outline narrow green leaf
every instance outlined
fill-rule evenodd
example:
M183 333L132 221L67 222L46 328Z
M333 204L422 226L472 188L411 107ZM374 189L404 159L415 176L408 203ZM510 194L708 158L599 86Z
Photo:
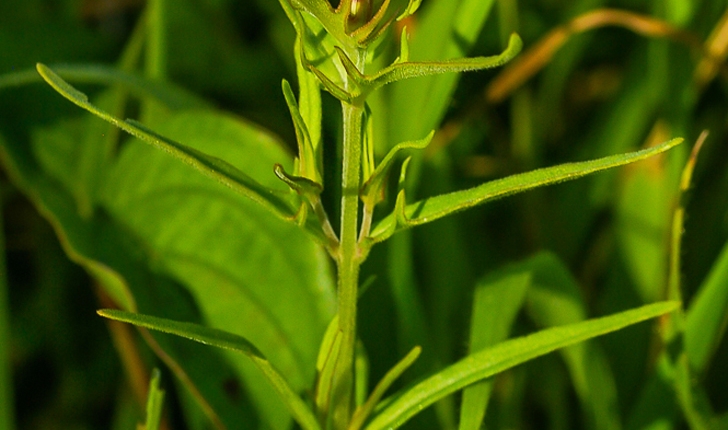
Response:
M366 76L360 72L358 68L344 50L337 46L334 47L336 53L344 68L350 80L359 85L366 83Z
M403 26L400 37L400 54L396 62L408 62L410 57L409 50L408 30L406 26Z
M416 61L452 59L466 57L481 32L495 2L491 0L427 0L427 7L417 14L417 31L412 33L409 49L412 59ZM390 142L398 142L412 139L436 128L444 116L461 75L457 74L447 74L426 77L414 80L398 81L391 89L391 109L387 117Z
M728 243L726 243L710 272L698 291L687 312L685 327L685 348L692 368L699 373L704 372L713 354L720 343L728 325L728 264Z
M201 172L253 200L285 219L292 217L296 212L289 202L281 195L255 181L247 175L223 160L213 157L157 134L132 120L123 121L114 117L90 104L86 95L71 86L45 65L38 63L37 69L46 82L62 95L80 107L101 118L159 149L163 150Z
M483 70L498 67L508 62L518 54L522 47L522 42L518 34L512 34L508 46L501 54L487 57L479 57L437 61L407 62L399 62L392 65L372 76L365 79L368 91L372 91L382 86L393 82L416 77L429 76L447 73L454 73Z
M383 192L384 182L388 175L390 169L398 154L406 150L417 149L421 150L427 147L431 141L434 135L434 130L421 140L404 142L399 144L392 148L382 160L368 179L363 186L360 194L363 200L370 204L375 204L379 202Z
M535 358L564 347L578 343L675 310L680 306L680 302L659 302L605 317L598 318L574 324L547 329L534 334L507 341L467 357L420 382L398 395L382 409L365 429L372 430L397 428L420 411L442 398L473 383Z
M294 49L294 54L297 58L296 63L299 91L299 97L298 101L300 114L306 127L311 144L315 155L314 160L317 172L323 172L323 161L322 118L321 91L318 79L305 67L300 59L301 51L298 49Z
M407 205L405 213L406 217L406 223L394 226L397 222L395 214L391 214L378 223L371 236L377 236L381 233L398 230L430 222L451 214L500 198L539 187L575 179L593 173L638 161L666 151L681 143L683 139L677 138L654 147L630 153L611 156L589 161L570 163L539 169L489 182L473 188L428 198L412 204Z
M339 100L350 104L357 95L351 94L343 88L334 82L327 76L317 68L309 63L306 63L308 70L314 74L318 78L322 85L324 89Z
M314 402L320 422L324 421L331 402L331 396L333 377L334 372L339 353L341 341L341 331L338 323L339 319L337 314L329 324L323 338L316 364L317 374L317 382Z
M674 384L676 370L673 365L663 353L657 360L654 370L647 380L641 386L639 396L634 400L629 413L625 420L624 427L627 430L660 429L670 429L674 428L678 419L678 405L675 397Z
M359 430L374 409L385 393L391 386L414 362L419 356L421 352L422 348L418 346L413 349L393 367L387 372L377 385L365 403L356 411L347 430Z
M161 373L156 367L152 373L150 381L146 409L146 419L144 427L144 430L159 430L162 416L164 398L165 396L165 391L160 388Z
M376 169L375 148L375 127L371 109L369 105L365 102L364 109L362 133L363 134L362 143L362 179L365 183L369 179Z
M414 365L413 373L424 374L438 368L433 364L436 359L434 343L432 339L431 321L428 317L422 295L419 273L415 273L415 267L412 234L405 233L392 238L386 245L387 262L386 266L388 282L390 285L396 318L396 337L398 341L398 355L405 355L406 349L414 345L421 345L425 351L433 351L422 356Z
M370 366L368 357L362 342L358 340L356 347L356 353L354 366L355 368L355 406L358 407L362 405L366 400L368 389L368 383L370 371Z
M293 120L296 137L298 145L298 156L300 161L299 170L299 175L319 184L323 182L317 166L317 158L308 128L302 116L290 85L287 80L282 80L282 88L285 100L288 106L290 114Z
M318 197L323 190L322 186L318 183L306 177L292 175L287 173L281 164L275 164L273 169L276 176L288 185L291 189L304 196Z
M327 327L319 349L316 364L316 368L318 372L322 372L325 367L330 360L329 360L334 350L334 345L336 340L340 335L340 329L338 323L338 315L335 315Z
M414 14L420 6L422 1L423 0L410 0L407 7L406 8L397 18L398 22L399 21L408 17L409 16Z
M503 341L508 337L512 325L524 301L526 292L531 282L531 274L525 270L511 270L507 269L503 272L495 273L480 281L476 288L473 301L469 353L472 354ZM493 380L479 382L468 387L463 392L459 428L461 430L477 430L481 428L482 423L493 386Z
M527 294L528 314L540 327L551 327L577 323L586 320L588 312L580 287L569 270L559 257L550 253L542 252L520 264L532 273L532 285ZM606 356L597 344L587 341L559 351L567 367L572 384L584 411L588 427L596 429L613 429L619 426L620 421L616 384Z
M93 64L63 65L59 64L51 67L54 72L65 80L79 83L100 84L110 86L118 86L141 98L151 97L169 108L174 109L207 108L211 106L198 97L186 91L167 82L147 80L137 75L123 71L117 68ZM14 87L43 82L36 69L30 69L21 71L0 75L0 89Z
M316 430L320 429L315 417L303 400L293 391L284 378L270 363L257 348L246 339L240 336L220 330L196 324L176 321L169 319L111 309L103 309L96 312L102 316L114 320L129 323L137 326L172 334L192 340L196 342L242 353L249 357L265 376L286 405L296 421L305 429Z

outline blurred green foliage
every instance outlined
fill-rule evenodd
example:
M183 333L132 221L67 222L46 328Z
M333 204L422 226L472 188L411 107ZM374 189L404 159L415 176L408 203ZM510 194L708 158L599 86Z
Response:
M361 277L377 276L360 301L360 335L369 360L370 381L376 381L414 345L423 345L423 356L404 376L406 382L505 337L609 313L668 298L673 215L680 204L686 208L679 281L686 309L684 342L680 320L635 326L506 372L467 394L471 417L490 398L485 418L487 428L585 429L728 428L728 343L724 337L728 316L728 82L724 65L728 44L712 34L727 30L728 2L703 0L552 0L516 1L427 0L409 23L413 59L433 59L500 52L513 30L522 36L527 54L544 61L522 85L508 90L504 102L492 99L492 79L519 74L516 64L503 70L405 81L374 95L370 109L385 120L375 124L378 157L399 141L422 138L432 127L438 131L430 148L414 162L412 196L424 197L530 169L624 152L682 135L692 143L704 128L711 132L698 158L691 188L681 195L678 182L691 148L686 144L661 157L579 181L533 191L395 235L389 243L374 248ZM162 134L224 157L262 181L276 183L271 164L291 160L296 138L279 85L282 77L294 81L293 31L278 2L267 0L179 0L168 4L165 41L166 83L153 81L139 91L122 76L153 76L141 55L145 1L11 0L0 3L0 151L6 270L0 277L0 429L128 429L143 421L150 368L163 366L166 412L161 428L211 429L211 421L232 428L286 428L291 422L250 367L233 356L164 335L141 333L100 320L94 310L114 304L180 320L199 321L248 335L288 375L297 391L310 389L318 343L334 310L331 270L322 251L252 205L74 107L46 86L34 72L35 64L63 65L93 101L121 117L147 116ZM638 33L613 22L580 31L573 20L590 11L598 22L602 8L618 8L671 29ZM439 404L410 424L412 429L456 426L460 396ZM334 100L324 95L324 141L328 158L336 156L339 117ZM502 308L506 326L471 332L470 321L489 321L482 307ZM565 40L550 57L530 50L559 28L567 28ZM160 114L151 115L142 101L152 91L161 91ZM86 65L114 66L119 74L81 73ZM677 331L668 350L661 350L658 329L669 331ZM512 289L494 303L482 304L504 284ZM325 190L325 204L332 207L336 190Z

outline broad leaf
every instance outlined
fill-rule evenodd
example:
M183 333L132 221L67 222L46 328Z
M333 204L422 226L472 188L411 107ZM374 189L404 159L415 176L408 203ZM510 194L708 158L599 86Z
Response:
M298 227L275 217L246 198L199 174L189 167L138 141L126 144L114 171L110 172L105 191L105 205L117 221L146 242L155 268L176 278L189 290L208 324L250 339L284 375L295 390L306 390L313 386L317 347L334 312L334 285L327 255ZM169 121L156 126L161 132L174 138L184 138L192 148L224 158L265 186L283 190L287 186L272 173L271 165L279 161L291 170L293 161L277 141L262 130L233 117L212 112L188 112L172 116ZM266 385L258 371L250 363L230 356L231 362L237 369L258 408L273 428L285 428L288 418L280 412L281 404L273 391Z
M500 198L542 186L567 181L607 169L627 164L653 156L668 150L681 143L683 139L677 138L654 147L630 153L610 156L595 160L582 162L569 163L547 168L540 169L492 181L470 189L454 192L425 199L415 203L407 205L403 214L391 214L378 223L371 235L380 241L397 231L414 226L430 222L451 214ZM406 219L406 223L398 223L397 217Z
M278 393L292 414L304 429L315 430L320 428L313 414L303 401L291 388L285 379L271 364L256 347L245 338L223 331L192 323L182 322L140 314L110 309L98 311L99 315L118 321L130 323L138 326L176 335L204 344L235 351L246 355L265 376Z
M181 296L179 286L171 282L169 278L148 270L149 256L134 236L108 218L108 214L98 211L90 218L83 218L79 215L74 197L56 179L40 168L27 145L4 141L0 151L3 166L15 185L24 193L53 227L67 255L89 273L115 303L125 309L148 311L155 309L173 317L191 319L198 318L194 310L190 309L188 297ZM228 426L233 428L249 423L256 423L257 419L245 394L232 398L224 390L226 381L235 381L235 374L219 354L212 350L180 340L154 338L149 336L146 341L156 343L157 352L163 353L162 359L176 375L214 426L219 429ZM80 139L78 144L87 144L88 140Z
M467 357L411 387L388 402L366 428L370 430L397 428L420 411L438 400L473 383L560 348L575 344L678 309L680 305L678 302L660 302L605 317L590 320L574 324L547 329L534 334L507 341Z

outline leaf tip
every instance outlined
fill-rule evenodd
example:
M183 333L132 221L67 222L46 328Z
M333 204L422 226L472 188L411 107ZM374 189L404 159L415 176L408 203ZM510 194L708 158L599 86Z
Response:
M41 63L36 63L36 70L45 81L58 92L65 97L74 102L81 105L88 104L88 99L87 95L79 91L64 80L49 67Z
M42 75L46 69L47 71L48 69L48 67L42 63L38 62L37 64L36 62L36 70Z
M511 33L506 51L509 53L511 58L518 54L522 50L523 46L523 42L519 35L515 33Z
M411 354L415 357L413 358L416 359L420 355L422 351L422 347L419 345L418 345L414 347L410 353Z

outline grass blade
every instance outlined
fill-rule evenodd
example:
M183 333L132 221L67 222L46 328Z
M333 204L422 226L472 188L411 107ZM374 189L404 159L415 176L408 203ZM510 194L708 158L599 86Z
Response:
M149 390L146 408L146 421L144 426L144 430L159 430L162 418L163 404L165 393L160 387L161 374L159 370L155 368L152 373L149 386Z
M420 411L442 398L473 383L563 347L575 344L678 309L681 303L672 301L652 304L605 317L590 320L579 323L547 329L534 334L507 341L467 357L411 387L388 404L365 429L369 430L390 429L398 427Z
M256 347L244 338L224 331L192 323L182 322L156 317L117 310L104 309L97 311L99 315L114 320L128 323L138 326L180 336L204 344L240 352L248 356L266 377L288 408L295 420L306 430L319 430L320 427L313 413L298 395L293 391L284 378L271 364Z
M478 284L474 295L470 339L470 353L472 354L505 340L509 334L513 323L524 301L526 292L531 283L531 273L525 270L499 272L487 277ZM480 429L486 410L493 386L493 381L482 381L467 388L463 392L459 426L460 430L476 430Z
M394 232L413 226L424 224L463 210L494 200L542 186L548 185L575 179L597 172L642 160L666 151L681 143L684 139L676 138L657 146L650 148L625 154L615 155L589 161L570 163L535 170L492 181L470 189L458 191L429 198L407 205L405 211L406 223L393 226L397 221L396 214L390 214L379 223L372 232L372 236L387 235L386 232Z
M713 266L707 278L704 282L687 312L685 327L685 349L692 368L699 373L704 372L728 325L728 279L728 243L726 243L720 255Z

